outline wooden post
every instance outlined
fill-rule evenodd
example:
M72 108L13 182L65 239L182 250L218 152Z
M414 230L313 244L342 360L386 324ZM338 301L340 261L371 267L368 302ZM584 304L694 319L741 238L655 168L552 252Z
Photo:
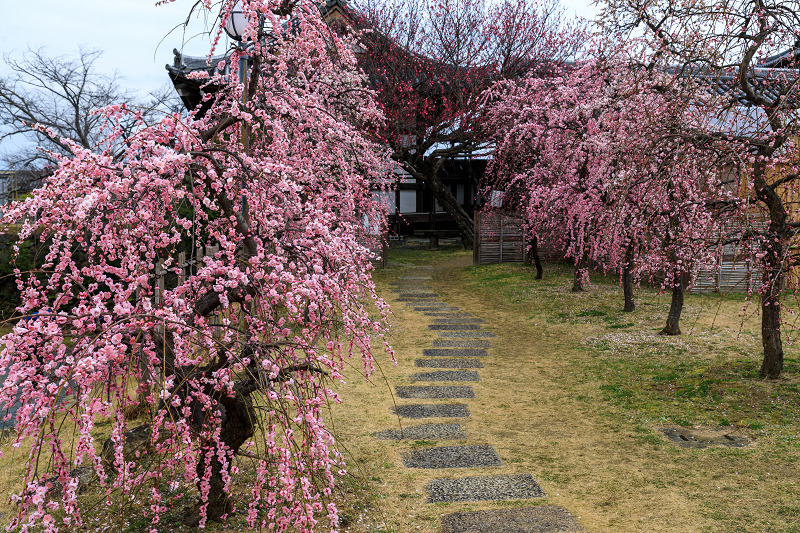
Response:
M481 239L481 233L482 215L480 211L475 211L474 218L474 227L473 250L473 265L481 265L481 248L482 244Z

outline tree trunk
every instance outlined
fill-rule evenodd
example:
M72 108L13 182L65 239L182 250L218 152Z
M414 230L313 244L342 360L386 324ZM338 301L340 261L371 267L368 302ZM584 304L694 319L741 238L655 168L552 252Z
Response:
M783 366L783 353L780 329L781 324L780 293L783 275L780 264L772 273L767 268L764 275L765 288L761 298L762 308L762 341L764 356L759 373L761 377L776 379L780 377Z
M580 259L576 265L572 290L574 292L583 292L587 291L589 286L588 265L588 252L584 252Z
M681 334L679 326L679 322L684 302L684 290L682 281L678 277L678 281L673 285L671 303L665 327L659 332L659 335L668 335L672 336Z
M253 423L255 416L250 400L242 394L237 393L232 398L225 395L217 400L221 422L220 443L229 451L235 453L254 433ZM217 457L218 446L212 441L206 441L201 446L202 454L197 466L197 474L199 478L208 480L208 488L206 514L208 520L219 522L232 510L229 494L225 489L223 473L226 468L222 464ZM202 501L184 521L185 525L196 527L200 521L200 509L203 504ZM197 484L202 493L201 481ZM207 464L204 460L211 458ZM227 471L231 466L229 462Z
M465 249L473 249L474 229L473 220L456 199L448 188L446 188L434 170L426 174L425 181L432 192L437 201L453 220L456 225L463 244Z
M633 312L635 308L632 273L633 251L633 245L629 244L626 252L622 278L624 299L624 312Z
M537 273L535 279L543 279L543 270L539 255L538 246L538 237L534 234L531 244L531 253L532 257Z

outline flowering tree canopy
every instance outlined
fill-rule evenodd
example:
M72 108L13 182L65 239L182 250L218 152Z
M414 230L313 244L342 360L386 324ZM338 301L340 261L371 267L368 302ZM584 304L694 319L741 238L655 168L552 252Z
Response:
M764 357L760 371L762 377L779 378L783 365L783 350L781 336L781 293L787 287L796 288L796 281L787 279L787 273L799 262L794 241L800 223L795 200L798 196L800 153L797 142L800 131L800 109L797 44L800 40L800 12L795 0L716 0L688 3L672 0L608 0L602 16L606 31L618 35L644 30L642 44L637 53L638 61L647 69L672 70L684 80L681 93L685 102L703 119L683 133L725 157L730 167L741 182L743 199L748 203L751 223L743 228L743 234L759 251L754 258L763 273L760 290ZM789 48L789 53L778 53Z
M714 257L709 248L712 239L719 240L723 222L737 212L738 203L713 153L681 135L698 117L667 89L675 76L640 69L621 58L597 60L584 61L549 79L529 78L520 82L499 84L487 96L491 101L489 126L498 132L498 148L491 169L494 185L508 191L524 212L529 232L561 247L577 264L574 290L583 288L589 261L605 270L622 272L626 311L634 310L632 283L644 276L665 276L664 286L677 289L673 296L682 300L683 280L697 271L697 267L713 265ZM664 333L678 334L679 304L673 322L666 327Z
M49 532L82 522L74 466L93 469L107 497L127 497L148 487L154 524L169 506L171 494L161 488L177 480L196 485L199 497L194 523L223 519L232 507L229 497L239 453L254 459L256 466L247 513L249 526L312 531L322 515L335 529L338 515L330 499L333 481L344 465L319 411L337 398L325 381L340 378L344 357L360 355L365 373L372 369L370 341L384 333L387 308L373 290L364 221L383 219L372 194L391 174L388 156L360 133L383 120L356 67L352 43L328 30L314 0L243 0L242 8L249 23L244 38L250 45L232 50L230 74L216 74L209 80L220 87L202 120L173 114L120 140L120 123L138 115L121 104L97 111L106 125L100 152L91 152L64 138L70 156L54 154L59 166L43 187L5 213L4 222L22 221L21 239L35 237L50 242L43 269L18 275L23 299L13 331L3 337L0 365L10 371L0 391L0 402L10 409L19 391L21 406L11 421L19 432L15 445L30 446L23 488L16 496L20 510L11 525L25 531L39 523ZM125 445L131 432L124 412L142 400L150 411L145 453L156 468L138 467ZM111 420L111 437L102 456L93 430L99 420ZM251 66L246 88L239 80L238 60L246 52ZM225 1L216 34L218 38L235 2ZM51 485L63 486L61 502L53 501ZM203 259L197 252L202 245L219 251ZM188 267L178 262L180 252L193 259ZM74 438L64 436L64 427L74 426Z
M379 137L391 146L394 157L412 177L426 184L442 207L456 221L463 244L471 249L473 238L473 220L438 177L438 172L448 160L480 153L485 149L489 140L481 129L484 107L480 95L493 83L501 79L512 79L531 72L543 74L570 58L583 42L584 35L579 24L567 22L557 1L507 0L492 2L485 0L453 1L401 0L355 2L351 17L355 26L364 30L359 61L376 92L378 101L387 118L385 126L379 130Z

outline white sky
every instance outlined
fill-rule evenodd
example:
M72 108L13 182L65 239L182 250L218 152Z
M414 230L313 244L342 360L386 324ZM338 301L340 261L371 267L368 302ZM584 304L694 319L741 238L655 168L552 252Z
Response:
M1 0L3 14L0 18L0 53L18 56L29 47L36 49L44 47L49 55L76 55L80 45L105 51L98 65L100 71L110 73L116 70L123 77L123 85L138 91L143 95L165 84L168 80L164 65L173 61L172 49L184 47L186 54L200 56L208 52L210 45L208 36L192 36L203 28L203 21L195 21L190 31L184 36L182 28L171 31L185 20L195 0L177 0L171 4L156 6L154 0ZM561 0L568 16L576 15L590 18L598 11L589 0ZM6 72L0 64L0 73Z

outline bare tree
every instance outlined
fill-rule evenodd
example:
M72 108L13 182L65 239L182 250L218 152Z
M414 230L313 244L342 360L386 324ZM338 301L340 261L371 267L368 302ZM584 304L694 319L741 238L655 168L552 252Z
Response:
M123 87L116 73L110 75L98 72L96 65L102 51L79 48L77 57L47 55L43 49L29 49L18 58L4 54L4 61L10 73L0 79L0 146L6 145L0 154L0 158L7 167L26 168L41 168L53 162L53 158L46 152L35 147L41 147L56 153L69 153L62 139L68 139L87 149L96 150L102 119L93 110L111 105L126 103L141 109L142 120L147 122L161 112L174 108L174 92L166 87L150 94L146 101L137 101L133 92ZM37 130L37 124L46 127L54 133L52 137ZM10 149L11 139L27 141ZM136 126L132 121L125 126L132 129Z

